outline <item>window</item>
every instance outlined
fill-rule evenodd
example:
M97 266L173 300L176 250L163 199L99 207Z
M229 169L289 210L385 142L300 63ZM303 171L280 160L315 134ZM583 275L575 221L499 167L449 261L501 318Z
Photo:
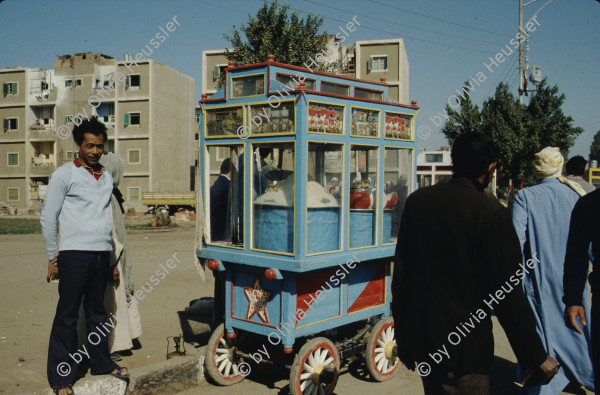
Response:
M131 150L128 150L128 163L131 164L140 164L141 162L141 150L139 149L135 149Z
M66 158L68 161L72 161L74 159L75 155L74 151L66 151Z
M290 75L282 74L277 73L276 77L276 81L280 82L288 87L291 87L292 90L297 88L299 86L300 80ZM315 80L306 78L304 81L306 90L315 90Z
M249 106L250 118L251 135L259 134L282 133L291 133L295 132L295 107L293 101L287 101L280 104L276 109L266 104L254 105ZM264 119L268 116L268 121Z
M139 88L141 85L141 75L129 75L128 77L127 75L126 86L127 87L134 87Z
M350 176L348 181L350 185L350 203L349 207L350 211L349 226L349 249L376 245L376 222L377 218L376 213L376 209L378 208L376 196L378 168L378 148L373 146L364 146L352 145L350 148Z
M133 201L139 201L140 199L140 187L128 187L128 200Z
M370 99L375 100L383 100L383 92L362 88L355 87L354 92L354 96L357 97Z
M49 89L49 84L47 82L43 81L41 81L41 90L45 90Z
M19 154L17 153L8 153L8 166L18 166L19 164Z
M8 200L11 201L18 201L19 199L19 188L17 187L8 187L7 190Z
M412 116L403 114L389 112L385 112L385 117L384 128L385 138L403 139L408 140L413 139L412 126Z
M413 190L413 153L412 149L385 147L384 180L383 233L383 244L396 243L405 202L407 198ZM419 186L431 185L431 175L426 176L419 176Z
M132 125L140 125L140 121L141 117L140 118L140 113L128 113L124 114L124 124L125 126Z
M65 123L72 122L73 122L73 116L71 115L66 115L64 121Z
M371 72L376 72L387 71L387 56L370 56L368 62L368 71Z
M18 92L18 83L16 82L10 82L8 83L3 83L3 92L4 96L11 95L16 95Z
M345 119L344 111L345 107L331 104L309 102L308 109L308 133L322 133L343 134L345 129L344 126L344 117Z
M198 111L195 115L195 118L196 124L200 124L201 117L201 113L199 112Z
M18 128L18 119L16 118L5 118L3 121L3 127L4 131L15 130L19 129Z
M212 108L206 110L205 123L206 121L206 136L225 136L238 137L237 132L244 122L244 106L232 106L230 107Z
M428 162L442 162L443 160L443 154L425 154L425 161Z
M82 86L82 79L76 79L75 84L75 86Z
M368 137L378 137L379 133L380 111L370 109L352 108L351 131L351 136Z
M333 83L322 81L321 84L321 92L329 93L348 96L349 94L349 87L348 85L344 85Z
M71 87L73 84L73 80L69 79L66 79L65 82L65 87Z
M223 73L224 73L226 68L227 68L227 65L217 65L213 67L213 81L218 81Z
M232 92L232 98L246 97L251 96L263 95L265 92L264 88L264 84L265 74L261 74L257 75L247 76L232 78Z

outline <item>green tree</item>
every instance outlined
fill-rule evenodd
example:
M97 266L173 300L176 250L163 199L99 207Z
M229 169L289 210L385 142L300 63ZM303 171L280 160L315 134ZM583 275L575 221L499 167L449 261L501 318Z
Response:
M255 16L250 16L246 25L241 25L238 31L234 25L232 34L223 34L230 43L233 49L227 49L226 56L228 60L234 61L236 65L241 65L264 62L267 60L267 55L274 54L277 62L300 66L306 62L310 62L309 58L314 58L316 53L325 49L328 39L326 33L318 33L324 18L309 13L304 20L295 12L289 13L289 7L288 3L280 4L276 0L270 4L265 1Z
M594 136L593 141L590 147L589 161L593 161L592 160L600 161L600 129Z
M445 109L448 119L441 131L446 137L450 146L459 135L465 132L476 131L481 131L481 115L479 106L473 104L469 95L463 95L466 97L460 101L459 111L454 110L451 106L446 105ZM469 86L469 81L465 82L465 86Z

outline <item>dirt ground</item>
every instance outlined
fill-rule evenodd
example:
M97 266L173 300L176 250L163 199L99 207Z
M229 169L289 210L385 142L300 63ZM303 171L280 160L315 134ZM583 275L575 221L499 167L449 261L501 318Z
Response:
M46 283L47 261L41 234L25 235L0 235L0 292L2 303L0 307L0 393L12 394L40 389L47 386L46 365L48 339L57 300L57 283ZM192 223L167 230L129 230L128 234L133 262L136 289L146 282L156 270L176 253L181 262L139 303L143 329L141 340L142 348L135 351L118 363L131 369L165 360L167 348L167 336L179 335L182 331L177 312L188 306L190 301L205 296L212 296L212 275L208 272L206 283L202 281L193 263L194 228ZM404 370L393 379L383 383L376 383L365 377L363 361L355 361L342 370L335 394L363 394L372 391L382 394L422 394L421 379L416 373ZM231 387L218 387L206 382L197 388L184 392L186 394L202 393L209 394L287 394L288 372L257 369L245 381ZM493 394L516 394L516 388L512 383L515 379L516 360L503 332L494 317L495 352L494 369L492 380ZM197 352L192 345L186 344L187 349Z
M46 372L46 363L49 335L58 297L57 282L46 283L47 259L41 234L24 235L0 235L0 292L3 300L0 309L0 393L12 394L47 387ZM135 368L164 360L167 348L167 336L180 335L181 327L177 312L186 308L191 300L204 296L212 296L212 275L208 273L207 282L203 283L193 264L194 224L190 224L163 231L136 230L127 232L133 260L134 280L137 288L146 281L176 252L180 262L170 272L139 304L143 333L141 340L142 348L134 351L132 356L126 357L119 363L130 368Z

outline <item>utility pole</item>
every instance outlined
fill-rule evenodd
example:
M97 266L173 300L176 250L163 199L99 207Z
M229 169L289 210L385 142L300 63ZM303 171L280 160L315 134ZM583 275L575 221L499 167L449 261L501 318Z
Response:
M518 90L520 103L523 104L523 96L526 92L524 86L524 78L523 55L523 44L521 40L519 40L519 64L518 68L519 78L519 86ZM523 32L523 8L533 3L539 0L532 0L524 4L523 5L523 0L519 0L519 32ZM528 20L528 22L538 14L543 8L555 0L550 0L537 10Z

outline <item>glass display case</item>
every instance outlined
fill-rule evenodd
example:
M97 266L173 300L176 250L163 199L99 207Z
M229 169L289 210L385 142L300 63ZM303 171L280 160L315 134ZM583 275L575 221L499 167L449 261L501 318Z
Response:
M308 133L344 134L345 127L344 123L345 113L345 107L337 105L329 104L325 103L309 102L308 109Z
M412 116L404 114L385 111L384 134L385 138L407 140L414 140L412 124Z
M295 133L295 108L294 101L283 101L275 109L266 102L259 104L249 106L250 110L250 119L255 121L250 121L251 134L255 135L276 134L291 134Z
M349 248L357 248L375 245L376 241L376 232L377 186L378 153L379 151L379 146L357 145L350 145L350 172L349 177L350 191L349 207L350 211L349 236Z
M294 223L295 189L294 181L295 155L294 143L261 143L252 145L252 183L251 187L253 218L253 249L292 254L294 250Z
M240 177L240 161L243 157L243 144L233 144L231 145L206 145L208 170L207 185L206 213L208 228L208 242L215 245L237 247L243 247L243 217L244 197L243 188Z
M237 137L237 131L239 127L244 125L244 107L240 105L241 106L227 106L208 109L206 111L206 115L205 119L206 125L206 137Z
M308 146L307 165L307 174L308 178L306 191L307 229L306 233L307 241L307 254L313 254L325 252L337 251L341 249L341 235L343 191L342 183L344 170L343 144L337 144L310 142Z
M384 147L384 172L383 179L384 183L383 216L382 220L383 224L383 244L396 243L402 214L407 197L412 192L414 163L413 158L413 150L409 148Z
M231 79L232 83L231 90L231 94L232 98L248 97L262 95L265 93L265 74L257 74L255 75L251 75L239 77L234 77Z
M380 111L372 109L358 108L353 107L351 113L351 136L368 137L379 137Z

